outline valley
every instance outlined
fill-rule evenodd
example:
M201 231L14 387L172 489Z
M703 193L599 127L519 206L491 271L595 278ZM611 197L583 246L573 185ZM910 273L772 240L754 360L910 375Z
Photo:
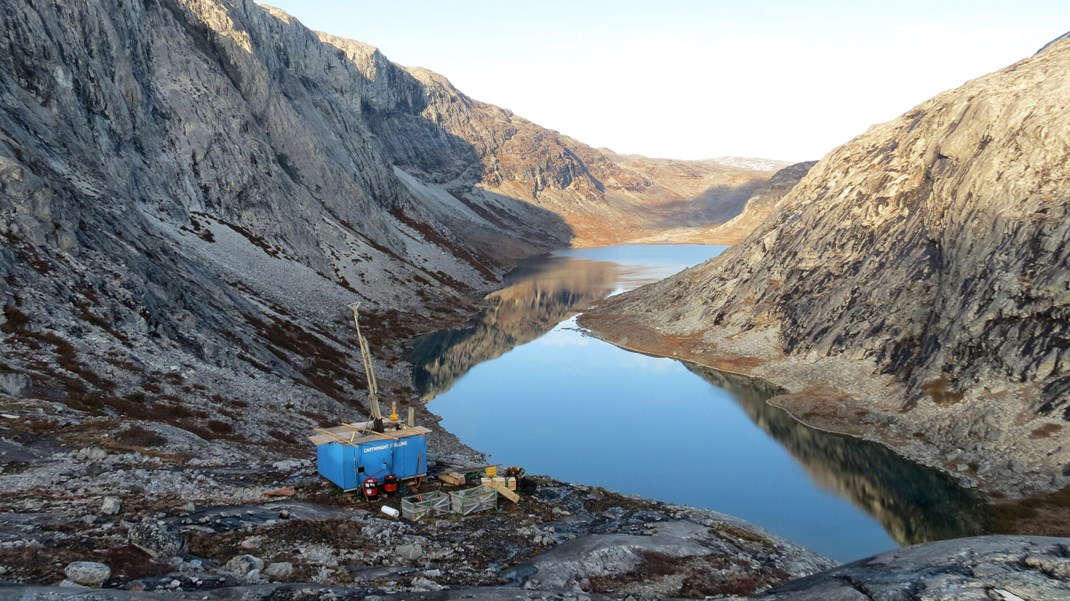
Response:
M0 315L0 598L82 598L88 582L95 598L519 598L748 596L795 579L785 594L840 584L834 562L790 539L683 498L646 499L537 473L522 479L522 502L479 517L413 522L391 519L358 496L343 494L315 472L314 428L366 419L369 399L348 305L360 302L381 394L430 428L428 473L485 463L488 457L448 430L425 402L454 386L459 376L585 311L579 324L618 347L685 360L688 382L738 391L740 426L779 444L817 479L871 512L902 544L999 530L1019 536L963 539L897 550L877 561L889 571L843 571L901 592L925 583L944 593L964 584L957 548L990 575L980 586L1065 594L1066 585L1067 390L1066 138L1061 110L1070 40L934 99L840 147L822 161L798 163L731 158L683 161L622 154L585 144L461 92L442 74L394 63L373 46L309 29L281 10L245 0L26 0L0 8L0 13ZM731 245L722 256L629 292L607 265L586 265L548 287L542 281L509 288L514 269L550 252L596 253L623 243ZM900 494L895 479L925 482L949 494ZM886 470L849 465L866 447ZM735 374L762 378L770 387L755 395ZM930 502L956 515L950 521L931 520ZM974 493L999 502L972 514ZM864 439L823 438L807 425Z

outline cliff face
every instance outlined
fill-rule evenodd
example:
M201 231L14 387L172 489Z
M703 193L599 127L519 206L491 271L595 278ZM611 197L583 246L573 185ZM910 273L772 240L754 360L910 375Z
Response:
M217 414L210 395L264 399L264 403L314 406L296 430L338 410L334 402L357 391L346 303L363 302L385 382L402 387L409 379L395 351L405 337L459 321L517 258L574 242L621 241L655 219L685 219L691 207L715 214L722 198L769 175L706 163L677 163L665 178L537 126L504 110L469 99L435 73L398 67L366 45L311 32L284 13L243 0L188 0L53 2L30 0L0 10L0 234L0 323L5 341L1 369L27 372L42 391L73 404L131 414L123 395L140 394L145 383ZM269 417L252 410L244 421L227 419L253 437L266 436ZM725 193L708 198L697 194L712 187ZM173 385L154 382L175 373Z
M936 97L895 120L872 129L826 156L779 202L771 217L745 240L706 265L608 302L602 312L652 324L659 332L692 338L694 349L752 358L749 368L797 391L822 383L842 403L884 413L889 421L881 432L870 432L969 478L1009 459L1011 472L1034 473L1035 488L1063 487L1070 479L1070 450L1064 445L1070 386L1070 197L1070 124L1064 103L1070 92L1070 41L1062 39L1030 58ZM813 389L787 402L798 414L831 412Z

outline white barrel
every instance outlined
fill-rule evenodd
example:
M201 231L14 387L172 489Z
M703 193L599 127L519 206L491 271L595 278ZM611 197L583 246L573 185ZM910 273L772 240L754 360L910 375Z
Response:
M391 517L397 518L400 514L399 510L385 505L381 507L381 512Z

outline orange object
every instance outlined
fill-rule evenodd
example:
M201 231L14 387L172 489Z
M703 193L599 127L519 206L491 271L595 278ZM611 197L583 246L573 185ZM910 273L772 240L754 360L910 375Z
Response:
M262 495L266 497L290 497L296 495L296 490L294 486L285 486L267 490Z

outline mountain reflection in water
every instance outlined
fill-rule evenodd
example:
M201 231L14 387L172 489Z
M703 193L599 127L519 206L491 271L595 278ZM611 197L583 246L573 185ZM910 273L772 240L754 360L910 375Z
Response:
M526 261L506 276L503 288L485 297L491 306L482 312L474 325L460 329L448 330L417 338L409 355L414 368L414 382L425 401L447 392L454 382L476 365L495 358L550 331L554 326L588 308L591 303L604 299L616 290L618 280L623 273L620 265L612 262L584 260L566 256L548 256Z
M979 499L943 474L902 459L883 446L856 438L826 433L803 425L782 410L765 402L783 390L764 381L685 363L687 368L710 383L729 392L755 424L788 450L805 468L814 481L845 498L879 521L897 543L907 545L979 534L982 530Z
M614 247L575 250L531 260L509 275L502 290L487 296L488 308L467 328L436 333L416 340L410 354L417 386L448 429L465 442L503 462L519 464L548 475L653 498L729 512L842 561L855 559L900 545L980 533L977 498L942 475L901 458L878 444L810 429L765 401L779 390L762 381L674 361L628 352L585 335L573 322L576 315L607 296L652 281L719 253L720 249L673 246L658 249Z

